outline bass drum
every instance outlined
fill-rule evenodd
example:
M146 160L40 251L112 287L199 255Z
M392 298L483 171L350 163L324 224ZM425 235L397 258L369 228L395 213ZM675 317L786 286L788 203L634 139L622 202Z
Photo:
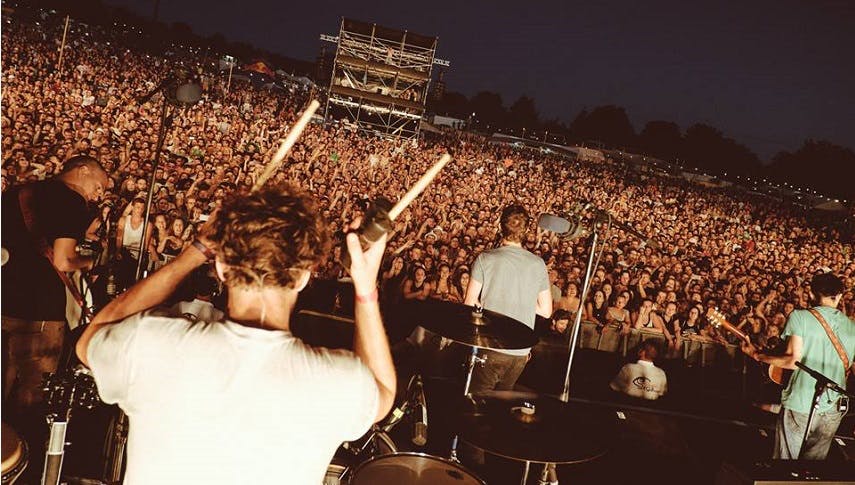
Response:
M397 448L393 441L385 432L372 430L355 442L345 442L337 451L327 470L324 480L322 485L341 485L346 484L351 471L362 462L373 457L382 456L397 453Z
M459 464L443 458L425 454L406 452L374 457L358 466L354 471L348 485L396 485L400 484L417 485L487 485L482 480Z

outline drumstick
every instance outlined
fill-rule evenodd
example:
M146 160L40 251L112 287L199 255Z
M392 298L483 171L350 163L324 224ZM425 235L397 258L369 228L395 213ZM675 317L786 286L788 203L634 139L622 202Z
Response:
M390 220L394 221L407 206L429 185L443 167L451 160L451 156L447 153L441 156L439 161L424 174L417 182L390 210L388 214Z
M261 176L257 179L251 191L256 192L273 174L281 166L282 162L308 123L320 104L317 100L312 100L307 108L289 132L285 139L284 139L275 155L267 165Z

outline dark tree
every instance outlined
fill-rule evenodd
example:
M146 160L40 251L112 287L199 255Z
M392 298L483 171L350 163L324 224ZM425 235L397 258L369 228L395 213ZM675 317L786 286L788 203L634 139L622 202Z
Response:
M695 124L686 130L683 142L683 157L689 165L710 171L716 174L723 172L730 172L747 175L757 175L760 165L759 158L745 146L725 137L720 130L705 124Z
M773 157L772 163L768 168L769 177L782 182L789 182L798 187L812 187L824 195L849 199L855 198L855 177L851 176L855 168L855 153L851 149L836 145L828 141L807 139L799 149L792 153L785 151L780 152Z
M571 126L575 136L586 141L601 141L606 147L628 150L635 145L635 133L624 108L611 105L596 107L589 114L585 109L578 115Z
M171 24L172 35L178 40L185 42L195 40L196 38L191 27L187 24L183 22L175 22Z
M464 95L457 92L445 92L441 100L429 100L429 108L438 114L454 117L461 119L467 119L471 113L468 98Z
M534 131L538 129L538 120L539 116L535 106L535 102L531 97L525 96L521 96L510 106L509 114L508 127L518 130L525 128L527 130Z
M479 120L481 126L488 125L490 130L494 130L498 127L505 127L508 118L507 113L500 95L494 92L483 91L476 94L470 101L469 105L471 110Z
M665 121L650 121L645 126L638 138L638 148L645 153L664 160L669 161L676 159L680 151L682 143L682 135L679 127L676 123Z

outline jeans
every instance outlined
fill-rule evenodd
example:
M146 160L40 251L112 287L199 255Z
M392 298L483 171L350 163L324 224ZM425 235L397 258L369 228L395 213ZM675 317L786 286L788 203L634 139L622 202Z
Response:
M490 350L480 349L477 354L481 357L486 357L485 364L475 366L469 391L473 394L494 390L513 390L515 383L523 371L528 360L528 355L519 356L506 354Z
M806 441L802 443L807 422L808 414L796 412L786 408L782 408L778 416L776 427L774 459L798 459L801 447L805 447L800 459L813 460L822 460L826 458L837 429L843 417L844 413L835 409L827 412L815 412L811 425L811 429Z

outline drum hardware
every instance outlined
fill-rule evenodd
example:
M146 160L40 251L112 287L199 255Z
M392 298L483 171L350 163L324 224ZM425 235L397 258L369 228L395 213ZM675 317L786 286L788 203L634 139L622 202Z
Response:
M347 466L347 462L361 463L374 457L397 453L397 446L388 434L405 418L418 410L425 421L424 430L419 426L421 419L414 426L413 440L416 445L416 438L426 437L426 416L422 379L420 375L416 374L411 377L404 395L403 402L392 410L387 418L380 423L374 424L364 436L353 442L346 442L342 444L340 449L346 451L348 455L343 459L335 459L328 467L324 485L337 485L346 481L350 475L351 467Z
M59 372L47 375L43 383L43 389L48 407L51 411L47 414L46 419L50 428L48 441L45 453L45 459L41 481L41 485L58 485L61 477L62 466L65 453L65 447L70 444L65 441L67 428L74 410L79 408L92 409L99 401L96 386L90 372L83 365L79 365L70 372Z
M459 436L469 444L492 454L524 463L524 470L521 483L525 485L531 465L536 463L545 464L541 480L554 472L554 464L582 463L598 458L607 452L607 437L612 435L609 429L609 422L595 414L571 407L568 403L554 397L529 393L518 393L511 391L493 391L466 397L459 408L463 410L459 417Z
M422 302L418 309L418 314L424 316L418 322L422 327L457 343L472 347L496 350L517 350L533 347L538 341L533 329L521 322L493 311L461 304L435 300Z
M129 424L127 416L120 408L117 414L113 421L111 426L112 430L108 435L107 443L105 443L105 451L106 459L104 471L105 482L111 484L120 483L124 464L125 449L127 442L128 430Z
M465 395L469 395L469 389L471 384L471 380L473 375L476 364L482 365L486 363L487 357L480 357L477 355L478 347L472 347L469 358L466 365L466 378L463 393Z
M476 365L485 363L488 358L477 355L480 348L496 350L509 349L523 349L533 347L539 341L534 330L523 323L499 313L484 309L479 306L472 307L448 302L433 301L424 303L423 310L418 313L426 317L420 322L421 326L447 339L472 348L466 364L466 377L463 392L463 396L469 396L472 376ZM459 435L455 435L452 441L449 457L453 462L459 463L458 452Z
M13 428L2 422L2 485L12 485L17 480L27 467L29 455L27 443L17 435Z
M480 357L477 355L478 347L472 347L466 366L466 378L463 392L465 396L469 396L469 390L476 363L482 365L486 363L487 357ZM455 435L452 440L451 451L450 449L449 459L455 462L460 463L458 455L458 446L459 442L458 435Z

